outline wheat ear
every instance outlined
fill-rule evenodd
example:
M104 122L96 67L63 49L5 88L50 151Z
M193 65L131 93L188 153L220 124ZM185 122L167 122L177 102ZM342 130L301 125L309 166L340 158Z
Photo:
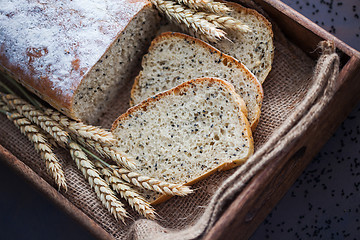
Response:
M7 105L11 109L17 110L20 114L27 118L32 122L39 126L45 131L51 135L61 146L65 147L70 139L68 133L62 129L60 125L55 121L50 118L42 111L37 109L33 106L22 99L14 95L10 94L1 94L3 100Z
M101 201L104 206L114 215L115 219L120 219L124 222L125 217L127 217L127 213L123 205L118 199L105 181L105 180L101 178L100 173L96 170L94 165L88 158L79 145L75 142L71 141L68 145L72 159L74 160L78 168L83 174L85 178L86 178L90 185L95 191L98 197Z
M113 169L114 176L118 177L135 186L145 189L158 192L162 194L169 195L173 195L184 196L193 192L188 186L177 184L170 183L139 174L139 173L129 171L129 170L121 168L115 166L111 166L112 171Z
M74 134L82 137L86 139L90 139L96 142L100 142L102 143L111 145L116 144L117 140L116 140L111 132L105 130L95 126L85 124L85 123L79 121L75 121L60 113L52 109L48 108L42 108L44 109L44 113L46 114L51 118L56 121L64 128L70 132Z
M232 10L223 3L217 2L216 2L212 0L176 0L177 3L183 4L193 9L199 10L197 9L199 9L210 12L217 13L226 13L231 11Z
M130 185L119 178L113 175L111 169L103 166L100 162L96 162L95 164L98 169L103 175L106 182L110 184L113 189L123 198L127 201L132 208L145 217L149 219L156 219L156 214L154 208L134 189Z
M48 142L46 136L42 132L42 130L20 114L16 112L9 112L7 115L8 119L12 121L20 130L33 144L35 148L40 154L41 158L45 161L47 170L51 175L58 187L64 189L66 192L67 187L65 178L64 173L58 159L52 150Z
M0 109L6 112L10 112L10 109L4 101L3 102L1 98L0 100Z
M69 131L73 139L75 139L82 144L87 146L99 153L101 155L109 158L116 162L119 165L129 169L136 169L136 165L134 161L114 147L113 147L117 142L112 133L98 127L87 125L81 122L77 122L60 113L49 108L46 108L44 112L51 118L57 122L65 129Z
M123 153L119 151L116 147L105 144L100 142L96 142L90 139L86 139L76 135L73 135L74 140L75 139L80 143L85 146L87 146L94 150L102 156L110 159L117 163L118 165L126 168L130 170L136 169L136 165L134 161Z
M245 24L244 24L239 20L236 19L232 17L225 16L221 16L214 14L210 14L201 12L200 14L204 16L204 18L217 27L222 28L231 29L246 33L251 32L251 30L249 26Z
M223 30L219 29L213 24L206 20L202 14L198 14L195 10L188 8L174 2L166 0L151 0L154 5L156 6L159 11L167 16L170 20L174 20L178 23L180 27L184 28L183 24L188 28L193 29L195 32L200 33L205 36L208 40L212 41L216 41L220 39L225 38L225 33Z

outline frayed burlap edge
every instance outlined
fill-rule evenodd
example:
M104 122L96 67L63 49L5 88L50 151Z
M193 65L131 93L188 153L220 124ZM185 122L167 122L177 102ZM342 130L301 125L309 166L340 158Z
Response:
M302 103L298 106L277 131L255 154L232 175L221 185L212 198L204 213L195 224L185 229L178 231L172 231L162 227L154 221L148 220L138 220L133 224L129 233L129 238L136 239L169 239L173 240L180 239L197 239L207 233L220 217L224 210L225 204L241 192L249 181L258 173L262 170L266 168L269 163L292 145L308 128L311 123L320 116L322 111L334 94L336 84L336 80L339 70L339 57L335 52L335 48L332 42L324 41L319 44L322 54L317 63L312 79L313 83Z

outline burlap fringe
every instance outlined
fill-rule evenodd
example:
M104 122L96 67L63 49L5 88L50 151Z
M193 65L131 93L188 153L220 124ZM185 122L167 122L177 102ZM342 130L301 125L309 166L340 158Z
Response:
M266 168L268 164L288 150L297 139L308 129L310 124L321 115L323 109L331 99L336 89L336 80L339 70L339 58L335 51L334 43L328 41L324 41L319 44L322 54L319 59L315 68L313 76L313 83L304 99L281 126L261 148L257 150L255 154L221 185L212 198L204 213L194 225L179 231L172 231L162 227L154 221L148 220L138 220L132 226L129 237L133 239L169 239L173 240L180 239L197 239L207 233L220 217L224 210L225 203L231 200L243 190L246 185L257 173Z

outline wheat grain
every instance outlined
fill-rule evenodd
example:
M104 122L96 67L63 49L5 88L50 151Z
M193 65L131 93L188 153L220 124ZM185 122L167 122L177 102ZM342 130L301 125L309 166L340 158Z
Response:
M68 133L62 129L60 125L55 121L50 118L42 111L37 109L33 106L22 99L14 95L8 94L1 94L3 100L7 105L10 109L14 109L18 111L22 115L27 118L32 122L39 126L45 131L51 135L61 146L65 147L70 139Z
M193 29L195 32L200 33L205 36L208 40L212 41L216 41L220 39L225 38L225 33L223 30L219 29L213 24L206 20L202 14L199 14L194 10L175 3L175 2L164 0L151 0L161 13L165 14L170 20L174 20L178 23L180 27L184 28L184 24L188 28Z
M70 124L71 119L57 111L50 108L47 108L43 106L41 106L41 107L46 115L47 115L52 119L60 124L63 128L67 128Z
M150 190L158 192L162 194L169 195L173 195L184 196L193 192L188 186L177 184L170 183L142 175L138 173L129 171L129 170L121 168L115 166L111 166L111 170L112 169L115 176L124 180L129 183L141 188Z
M230 7L229 9L225 4L219 2L211 1L205 1L207 2L201 9L215 13L226 13L231 11Z
M101 151L99 152L105 155L114 161L120 166L122 166L130 170L132 170L136 169L137 166L134 161L130 157L126 155L117 148L112 146L110 147L104 146L105 147L101 148Z
M117 220L119 219L124 222L125 217L127 217L127 213L125 209L123 204L119 201L115 194L110 188L108 184L101 177L99 173L95 168L92 162L88 159L86 155L81 148L76 142L71 141L68 145L70 149L70 153L78 168L83 174L89 183L91 187L95 190L95 192L102 203L108 210Z
M126 199L130 206L143 216L149 219L155 219L156 217L155 209L146 201L144 197L143 197L137 192L128 184L120 179L116 177L113 176L109 178L109 182L112 186L115 191L119 193L122 198Z
M0 100L0 109L6 112L9 112L10 110L10 109L4 101L2 101L1 97Z
M48 133L43 131L43 133L45 136L50 145L54 148L58 148L59 146L59 145L55 139Z
M111 145L116 144L116 140L112 134L112 133L91 125L87 125L81 122L70 121L70 123L68 127L67 128L72 132L87 139L91 139L97 142L107 143L107 144Z
M69 131L73 139L75 139L82 144L87 146L99 153L101 155L109 158L116 162L120 166L130 169L136 169L136 166L133 160L120 151L114 146L117 142L112 133L100 128L72 120L60 113L51 109L47 108L44 112L51 118L56 121L59 122L62 127Z
M72 134L72 137L77 140L77 141L83 145L88 147L94 150L101 155L101 156L106 157L114 161L118 165L126 168L130 170L134 170L137 167L134 161L128 156L117 148L113 146L110 146L101 142L97 142L92 140L93 139L86 139L80 136Z
M134 189L130 185L119 178L113 175L111 169L104 167L101 163L97 162L94 164L103 175L106 182L108 182L115 191L123 198L127 201L132 208L142 215L149 219L155 219L156 215L154 208Z
M191 8L196 10L200 9L206 11L216 13L226 13L231 11L231 9L227 7L224 3L216 2L212 0L176 0L177 3L183 4Z
M8 119L12 121L20 130L33 144L35 148L40 154L41 158L45 161L47 170L55 181L55 182L59 189L61 188L66 191L67 187L65 178L64 173L58 159L52 150L48 142L46 136L42 132L42 130L20 114L16 112L9 112L7 115Z
M249 26L245 24L244 24L239 20L236 19L232 17L224 16L219 16L215 14L201 13L198 14L203 15L204 18L217 27L222 28L231 29L246 33L251 32L251 30Z

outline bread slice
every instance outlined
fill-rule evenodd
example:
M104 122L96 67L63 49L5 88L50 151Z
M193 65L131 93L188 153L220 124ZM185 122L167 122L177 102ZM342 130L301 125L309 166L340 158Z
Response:
M242 64L233 58L222 53L208 44L200 40L184 34L167 32L160 35L154 39L147 54L143 57L142 66L143 69L136 78L131 93L131 105L138 104L143 100L159 92L167 90L180 84L187 79L192 79L204 77L214 77L226 80L233 84L237 93L242 97L245 102L248 109L248 118L252 128L255 129L260 117L261 106L263 98L263 90L261 84L251 72Z
M210 44L217 48L221 51L232 56L242 62L258 79L262 83L264 82L272 67L274 52L273 33L271 23L262 15L255 10L244 7L236 3L230 2L226 2L226 4L231 10L227 15L239 20L248 26L249 26L252 32L240 34L235 31L227 30L227 36L231 41L225 39L217 42L213 42Z
M188 81L176 87L152 97L138 105L131 108L117 119L112 126L112 132L119 142L119 149L133 157L138 167L138 171L145 175L175 183L192 184L216 171L230 169L244 162L253 152L254 148L251 130L246 115L246 108L244 102L235 91L233 86L224 80L213 78L201 78Z
M130 0L87 1L84 7L84 1L78 0L49 1L45 4L40 1L31 1L19 0L17 1L8 1L5 8L0 11L0 69L10 75L53 106L70 117L88 122L94 123L104 110L110 100L124 83L133 79L139 71L139 64L158 28L159 17L157 12L148 0L140 0L135 3Z
M232 30L226 29L227 37L230 41L226 39L215 42L211 42L189 30L189 28L181 28L174 24L169 22L162 25L159 30L158 34L171 31L174 32L182 32L201 39L215 47L221 51L235 58L245 65L258 79L262 83L263 83L271 70L274 54L273 32L271 23L262 15L255 10L247 8L233 2L224 2L232 11L225 16L230 16L241 21L243 23L247 25L252 31L248 33L240 33Z

